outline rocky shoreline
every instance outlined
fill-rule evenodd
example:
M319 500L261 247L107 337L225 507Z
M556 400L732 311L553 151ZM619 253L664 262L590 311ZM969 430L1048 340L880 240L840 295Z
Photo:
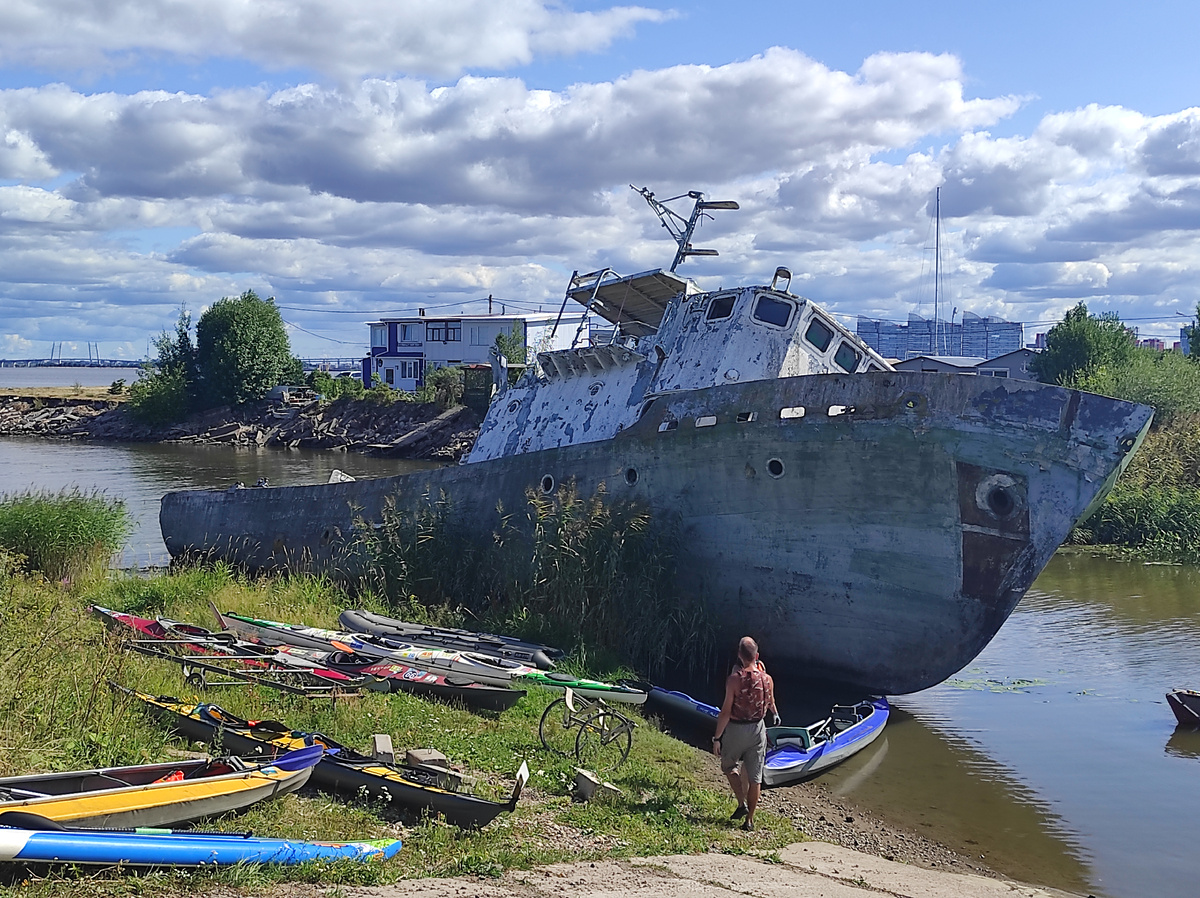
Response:
M404 402L384 403L347 399L325 402L315 401L300 405L263 401L239 407L215 408L193 416L179 424L157 427L139 422L119 400L51 398L0 392L0 436L26 436L103 441L220 444L288 449L297 448L352 452L398 458L456 461L470 449L478 432L480 416L462 405L443 411L435 405Z

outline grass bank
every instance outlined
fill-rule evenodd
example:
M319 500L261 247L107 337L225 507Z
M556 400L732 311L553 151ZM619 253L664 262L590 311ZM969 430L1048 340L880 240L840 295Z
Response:
M223 609L330 625L350 600L338 587L322 579L246 580L219 566L147 578L120 577L70 585L8 570L0 575L0 596L8 648L0 656L0 770L5 775L161 760L170 751L189 747L167 735L134 701L111 694L104 682L110 678L148 692L216 702L242 717L285 720L292 726L319 730L361 749L375 732L390 732L397 748L437 747L480 779L480 791L495 797L508 792L520 761L528 760L533 777L517 811L478 831L466 832L355 799L306 792L252 808L247 813L206 822L205 826L291 838L403 838L406 846L395 860L374 866L320 865L289 869L251 868L213 872L89 873L0 865L0 895L93 896L166 895L228 887L247 893L280 881L348 885L385 883L407 878L471 873L485 875L557 861L710 850L769 852L800 837L789 820L760 814L758 833L744 835L726 821L733 801L708 785L696 766L696 750L660 732L647 721L639 725L629 761L608 777L624 794L610 804L577 804L569 797L574 765L541 749L536 724L554 694L535 690L503 715L481 715L403 695L369 695L336 704L246 687L191 693L174 664L117 651L111 636L85 611L89 603L207 624L210 599Z
M100 494L69 490L56 493L32 492L0 495L0 549L23 559L25 567L52 579L72 579L106 571L113 555L120 550L131 525L123 502Z
M1096 513L1073 532L1070 542L1076 545L1102 546L1143 560L1200 564L1200 418L1176 416L1151 431L1108 497Z

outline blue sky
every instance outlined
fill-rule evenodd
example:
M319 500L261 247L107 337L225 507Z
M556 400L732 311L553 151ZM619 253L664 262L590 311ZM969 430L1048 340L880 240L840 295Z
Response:
M99 342L104 356L141 356L148 336L170 326L181 305L196 313L219 297L251 288L279 299L303 355L353 355L365 347L366 322L383 310L478 308L489 293L519 308L557 307L569 271L609 265L626 272L669 263L673 247L628 183L646 184L663 196L696 188L743 203L701 233L722 257L686 263L701 286L764 281L779 263L797 272L794 288L841 314L894 318L931 313L930 200L941 186L947 299L951 307L1027 321L1030 338L1081 299L1095 310L1116 310L1145 333L1171 337L1200 300L1200 55L1194 52L1200 7L1184 2L925 3L913 8L869 0L850 5L783 2L643 4L356 0L295 0L287 5L153 0L80 8L70 0L13 0L0 10L0 357L47 354L51 341Z

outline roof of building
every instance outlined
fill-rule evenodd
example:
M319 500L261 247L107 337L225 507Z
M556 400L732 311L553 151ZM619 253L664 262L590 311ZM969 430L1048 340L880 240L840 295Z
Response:
M958 368L972 368L987 361L987 359L976 357L937 355L922 355L909 358L899 363L895 366L911 366L922 361L931 361Z
M528 322L542 323L552 321L559 315L555 312L517 312L513 313L475 314L420 315L404 317L386 317L368 324L438 322L451 321L478 323L522 320ZM564 319L577 320L581 312L577 311L563 314Z

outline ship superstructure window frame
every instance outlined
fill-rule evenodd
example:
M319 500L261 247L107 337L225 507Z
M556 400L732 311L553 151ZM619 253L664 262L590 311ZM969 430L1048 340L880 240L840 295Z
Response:
M834 354L834 363L840 368L848 373L854 373L857 369L862 359L862 354L845 341L841 341L838 346Z
M826 352L832 344L835 334L834 328L817 316L813 316L810 320L809 324L805 331L804 338L808 343L822 353ZM824 342L819 342L819 338L823 338Z
M754 321L767 326L780 329L785 329L792 323L797 307L791 301L760 293L755 299L752 315Z
M705 314L705 321L721 321L732 317L737 298L737 293L728 293L715 296L709 302Z

